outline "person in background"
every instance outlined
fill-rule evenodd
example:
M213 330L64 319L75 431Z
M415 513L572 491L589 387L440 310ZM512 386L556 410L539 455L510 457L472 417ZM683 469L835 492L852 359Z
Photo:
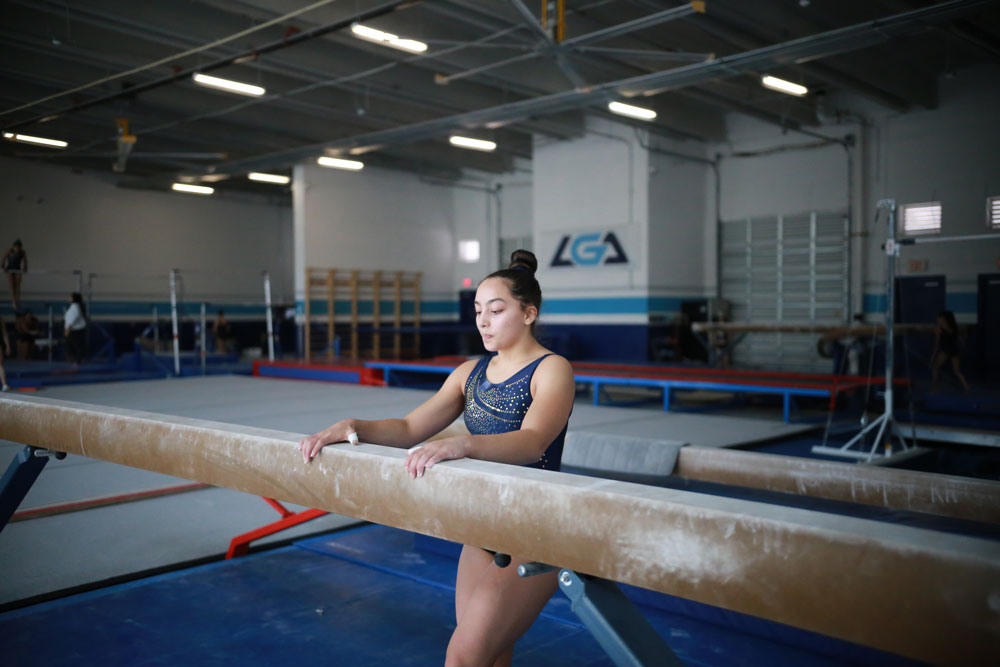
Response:
M5 369L3 363L4 356L9 357L11 352L10 343L2 315L0 317L0 336L2 336L2 345L0 345L0 389L5 392L11 389L7 383Z
M85 342L85 330L87 325L86 314L86 309L82 299L82 295L78 292L73 292L70 298L70 305L65 314L64 332L67 342L67 356L75 368L83 361Z
M35 341L41 334L40 326L38 320L28 308L17 315L15 325L17 344L17 358L21 360L29 360L35 357L36 349Z
M1 262L3 271L7 274L11 295L11 300L13 308L16 312L20 310L20 302L21 284L23 276L28 270L28 260L20 239L15 239L12 245L4 255Z
M950 360L951 368L966 392L969 391L969 385L960 370L961 358L958 333L958 326L953 312L949 310L941 310L937 316L935 332L935 341L931 360L932 380L935 391L941 367Z
M231 324L226 320L224 310L219 308L212 330L215 340L216 352L223 354L230 354L232 351L233 336Z

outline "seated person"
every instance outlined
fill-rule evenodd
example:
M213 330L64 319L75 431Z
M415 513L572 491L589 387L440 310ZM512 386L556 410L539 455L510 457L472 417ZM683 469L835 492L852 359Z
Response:
M15 328L17 336L17 358L23 360L33 359L37 354L36 340L42 335L38 319L33 314L29 309L26 309L16 317Z
M212 331L215 340L216 352L223 354L230 354L234 352L234 345L232 327L230 323L226 320L224 310L219 308L217 318L213 325Z

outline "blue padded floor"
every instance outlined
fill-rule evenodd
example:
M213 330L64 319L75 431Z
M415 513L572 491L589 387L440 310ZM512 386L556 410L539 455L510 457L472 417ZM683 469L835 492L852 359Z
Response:
M304 541L290 547L141 580L0 615L5 664L22 666L43 665L279 665L302 664L363 665L441 665L454 622L453 589L456 560L430 551L414 551L413 534L379 526L366 526ZM900 659L856 647L834 657L657 609L643 608L644 613L687 665L777 665L910 664ZM516 647L514 665L611 665L610 661L572 613L565 597L557 592L543 614Z

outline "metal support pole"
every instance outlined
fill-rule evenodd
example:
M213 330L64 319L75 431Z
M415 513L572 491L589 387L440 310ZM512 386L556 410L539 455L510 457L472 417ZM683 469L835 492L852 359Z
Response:
M206 346L207 339L206 330L206 303L202 302L200 310L200 359L202 375L207 375Z
M884 418L883 429L888 425L888 438L885 442L885 454L889 455L892 451L892 446L893 396L894 339L895 269L896 259L899 254L899 247L896 241L896 202L892 199L878 201L878 206L886 208L888 212L888 236L885 250L887 258L887 290L886 335L885 382L884 405Z
M647 620L613 582L578 574L573 571L564 569L559 572L559 587L571 602L571 607L615 664L619 666L641 667L650 665L681 666L681 662Z
M92 301L94 273L87 273L86 292L82 295L85 303L89 320L93 321L94 315ZM85 329L85 338L83 358L87 359L91 349L92 331L92 327L88 326Z
M53 341L54 343L53 334L54 326L53 307L50 303L48 306L48 362L51 365L53 357Z
M271 294L271 286L269 273L265 270L264 275L265 304L266 312L266 326L268 349L268 357L269 361L274 361L274 344L273 321Z
M25 446L11 462L0 483L0 532L5 527L48 461L50 451L30 446ZM56 458L65 458L66 453L55 453Z
M152 311L153 328L154 354L159 353L159 334L158 311L158 307L154 305Z
M839 449L825 446L814 446L811 451L815 453L855 457L870 462L874 459L877 448L882 442L885 458L893 455L892 439L895 435L900 444L902 453L912 449L895 428L893 383L894 371L895 282L896 262L900 245L896 238L896 202L892 199L883 199L878 202L877 207L887 209L888 231L886 243L884 248L887 260L886 267L886 289L887 297L885 331L886 341L884 407L883 413L876 418ZM878 431L871 447L867 453L852 449L855 443L861 443L867 433L877 427Z
M176 289L177 269L171 269L169 276L172 328L174 367L175 375L180 377L179 333L177 307L177 294Z

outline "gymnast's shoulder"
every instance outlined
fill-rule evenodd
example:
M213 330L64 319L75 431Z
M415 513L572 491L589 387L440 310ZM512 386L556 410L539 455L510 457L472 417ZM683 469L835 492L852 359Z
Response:
M550 353L540 361L534 373L533 380L540 380L543 382L573 380L573 369L571 363L564 357L555 353Z

